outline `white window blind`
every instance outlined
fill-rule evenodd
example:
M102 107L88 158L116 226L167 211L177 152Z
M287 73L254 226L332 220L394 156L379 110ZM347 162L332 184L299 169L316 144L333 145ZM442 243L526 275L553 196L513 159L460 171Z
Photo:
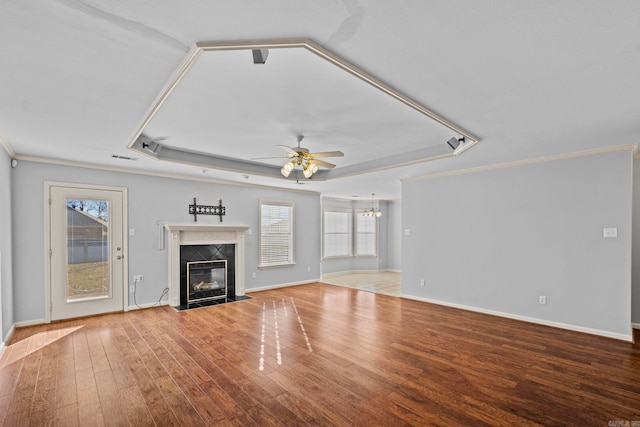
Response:
M347 256L351 256L352 251L352 247L351 243L352 239L352 213L351 209L338 209L332 208L324 210L323 256L326 258L330 257Z
M284 265L289 265L294 263L293 250L293 212L294 204L291 202L286 202L260 201L260 214L261 218L260 227L260 267L266 267Z
M377 244L376 239L376 218L363 215L361 211L356 214L356 256L376 256L377 252L376 248Z

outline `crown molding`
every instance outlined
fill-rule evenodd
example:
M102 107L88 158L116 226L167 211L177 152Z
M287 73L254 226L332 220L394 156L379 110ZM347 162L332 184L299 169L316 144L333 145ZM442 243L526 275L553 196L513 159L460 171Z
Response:
M6 152L9 156L9 157L14 158L16 157L16 153L15 152L9 144L1 137L0 138L0 146L2 146Z
M478 142L479 138L444 118L408 96L308 38L290 38L286 39L220 41L203 41L195 43L181 64L171 77L144 116L128 144L128 148L146 156L159 160L178 162L190 164L202 164L203 158L207 158L206 163L217 164L213 167L274 177L279 173L279 167L268 167L257 165L251 165L247 162L228 159L210 154L198 153L198 162L194 161L189 151L173 148L162 149L167 153L150 153L142 148L139 139L144 136L144 130L163 105L204 53L208 52L238 50L303 48L400 102L456 133L470 142L470 146ZM317 174L317 178L326 180L354 176L449 157L453 154L438 151L432 153L426 152L405 153L387 158L344 167L340 170L322 171L326 174ZM245 169L249 166L257 170Z
M489 165L457 170L427 174L401 179L401 183L445 177L468 174L527 165L543 163L554 161L581 157L615 152L628 151L634 152L636 144L627 144L617 146L560 154L508 162Z
M216 184L237 186L267 190L275 190L315 195L321 195L321 193L316 191L295 189L296 188L287 188L240 182L211 178L206 178L170 173L130 169L122 167L101 165L92 163L63 160L32 156L18 155L14 157L18 160L57 165L62 166L68 166L115 172L158 177Z

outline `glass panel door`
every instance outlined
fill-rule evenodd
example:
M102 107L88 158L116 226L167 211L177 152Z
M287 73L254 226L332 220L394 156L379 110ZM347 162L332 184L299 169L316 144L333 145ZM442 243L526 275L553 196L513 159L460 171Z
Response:
M67 226L66 302L72 302L86 299L107 298L111 297L112 293L109 264L109 200L77 199L67 198L66 206Z
M56 320L124 310L125 281L124 224L124 189L120 190L100 187L75 185L53 185L49 187L50 201L50 276L51 320Z

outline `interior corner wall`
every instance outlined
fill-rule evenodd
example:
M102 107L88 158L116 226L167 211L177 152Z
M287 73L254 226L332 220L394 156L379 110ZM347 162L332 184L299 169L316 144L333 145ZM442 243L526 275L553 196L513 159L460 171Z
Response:
M401 205L401 201L389 201L387 209L388 214L387 225L388 235L387 258L387 263L386 268L395 271L401 271L402 251L402 226Z
M158 300L168 282L167 249L159 249L159 229L162 223L193 223L193 217L188 214L188 206L195 196L201 204L216 204L220 198L227 210L222 224L247 225L251 227L251 234L245 234L245 289L248 293L254 288L309 282L320 279L320 233L308 233L308 230L320 230L320 197L317 193L205 182L25 161L21 161L13 175L13 205L20 208L21 215L14 209L14 281L23 285L14 289L15 322L31 322L45 319L44 296L44 182L48 181L122 187L128 188L128 228L134 231L134 236L128 236L128 255L129 283L133 284L132 275L144 275L144 282L137 286L136 299L137 304L151 304ZM295 247L295 265L281 268L258 269L259 221L259 203L260 199L294 201ZM198 224L219 224L218 216L198 216ZM133 295L129 294L129 307L134 307Z
M640 159L634 159L633 176L633 242L632 253L633 257L632 268L632 322L637 325L640 325Z
M402 293L406 296L564 327L625 339L631 338L632 157L631 150L626 150L455 175L403 182L402 205L403 227L410 230L410 236L403 236ZM603 238L603 228L617 228L618 238ZM547 305L538 304L540 295L547 296ZM425 279L426 286L420 286L420 279Z
M0 329L1 335L0 343L5 341L10 330L14 323L13 298L13 292L12 285L13 281L12 264L12 216L11 210L12 202L12 169L10 164L11 159L7 153L0 146Z

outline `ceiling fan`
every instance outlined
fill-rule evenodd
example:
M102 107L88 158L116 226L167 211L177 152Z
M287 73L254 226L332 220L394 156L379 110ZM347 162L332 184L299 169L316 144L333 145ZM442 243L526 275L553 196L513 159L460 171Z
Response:
M292 170L297 166L302 169L305 178L309 178L318 171L319 167L330 169L334 168L336 165L318 159L318 158L335 157L343 157L344 155L341 151L337 151L310 153L308 148L300 147L300 142L303 140L304 136L300 134L297 137L298 147L291 147L283 145L277 145L288 154L282 158L288 160L281 169L281 172L284 177L288 177Z

